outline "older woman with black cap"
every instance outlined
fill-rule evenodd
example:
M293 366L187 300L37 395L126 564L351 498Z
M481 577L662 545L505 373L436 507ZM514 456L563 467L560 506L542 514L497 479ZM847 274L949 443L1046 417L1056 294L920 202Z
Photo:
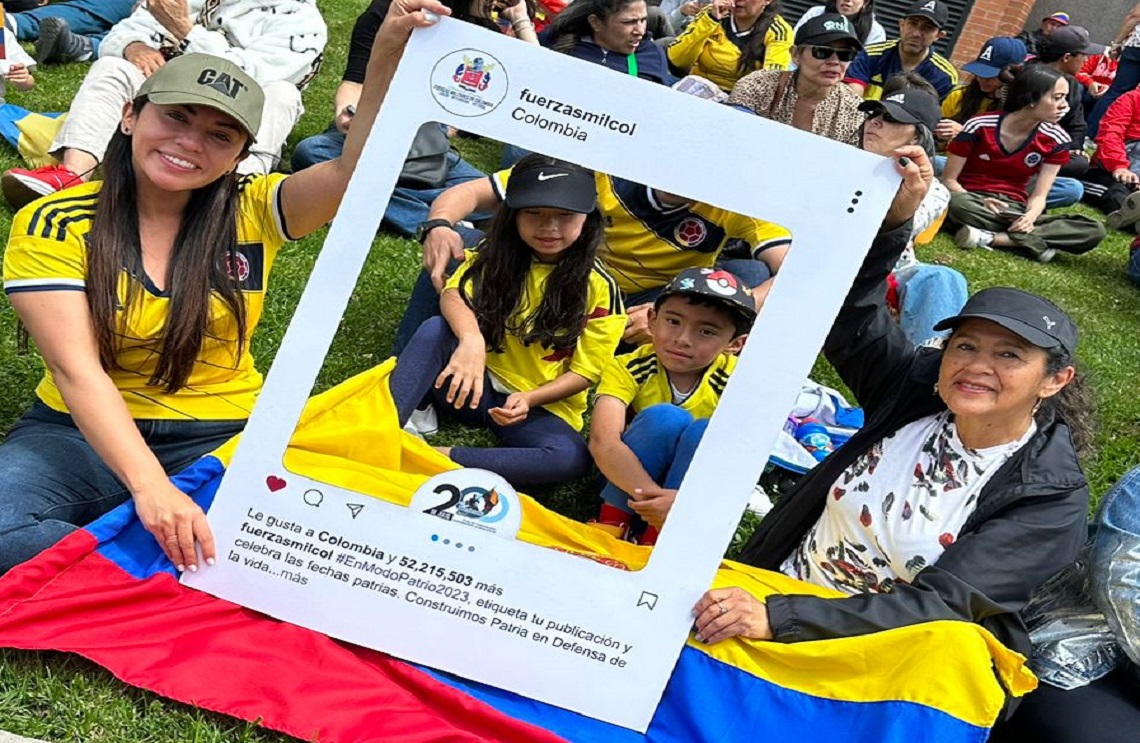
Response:
M176 56L149 76L122 114L102 164L104 179L41 198L16 214L4 259L4 290L43 358L46 370L33 407L16 423L0 450L0 574L123 502L132 500L141 521L180 571L215 562L212 534L202 509L167 478L242 430L263 383L251 354L251 339L262 313L271 267L282 245L318 229L334 216L394 71L389 64L413 28L432 23L418 8L446 15L448 10L432 0L414 0L394 5L372 48L367 79L342 156L290 176L276 174L239 177L235 169L248 156L263 113L264 94L258 83L231 60L199 53Z
M857 110L862 99L847 86L841 84L850 63L862 48L853 26L847 18L837 13L818 15L803 24L796 33L792 56L797 69L793 72L778 70L764 70L751 73L739 80L733 88L728 103L747 108L766 118L845 143L858 144L858 129L864 120Z
M738 588L710 590L694 607L696 637L709 643L736 636L784 643L854 636L935 620L977 621L1015 651L1030 653L1027 634L1018 613L1038 585L1074 559L1086 533L1088 493L1076 450L1089 437L1088 411L1074 360L1078 329L1058 306L1041 297L1013 288L987 288L972 297L962 311L935 326L953 331L943 348L917 347L907 340L884 306L885 279L909 236L909 225L890 214L857 276L825 344L825 353L866 412L867 426L808 475L765 518L740 556L744 562L842 592L841 599L782 594L762 601ZM925 154L913 147L899 151L929 167ZM901 215L913 215L913 203Z

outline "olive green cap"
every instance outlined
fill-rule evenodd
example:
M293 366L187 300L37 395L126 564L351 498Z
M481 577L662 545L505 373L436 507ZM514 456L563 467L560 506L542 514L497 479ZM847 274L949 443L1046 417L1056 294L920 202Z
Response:
M153 103L168 105L205 105L232 116L248 133L252 142L260 126L265 97L261 86L237 65L221 57L199 53L191 53L176 57L167 62L147 78L138 91L138 97L145 97Z

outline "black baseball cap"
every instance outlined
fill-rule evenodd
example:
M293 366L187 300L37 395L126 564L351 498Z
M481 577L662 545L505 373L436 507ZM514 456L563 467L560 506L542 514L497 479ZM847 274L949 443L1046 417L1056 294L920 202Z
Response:
M716 300L731 311L741 315L750 322L755 320L757 313L751 287L731 273L723 269L705 268L688 268L677 274L663 290L654 304L658 307L667 298L674 295L699 296Z
M1090 33L1086 28L1076 25L1067 25L1055 29L1050 35L1045 38L1042 47L1043 52L1059 58L1065 54L1079 54L1096 55L1103 54L1107 48L1103 45L1090 42Z
M914 88L908 88L896 92L880 100L869 100L859 104L859 110L869 112L885 111L891 118L899 122L909 124L922 124L932 131L936 128L942 117L940 105L936 97L925 90Z
M852 44L854 48L859 49L863 48L855 29L849 19L838 13L824 13L808 20L795 32L794 45L825 45L838 41L846 41Z
M511 170L506 189L505 202L510 209L539 208L551 208L580 213L590 213L597 207L597 194L594 173L573 163L546 156L530 156L523 159Z
M932 328L937 331L955 328L965 319L976 318L991 321L1014 333L1034 345L1045 349L1060 348L1071 356L1075 352L1078 342L1078 330L1068 315L1055 304L1037 295L1009 287L996 287L982 290L974 294L966 303L959 314L942 320Z
M923 17L929 19L940 29L944 28L949 20L949 11L946 5L938 0L919 0L908 8L902 17Z

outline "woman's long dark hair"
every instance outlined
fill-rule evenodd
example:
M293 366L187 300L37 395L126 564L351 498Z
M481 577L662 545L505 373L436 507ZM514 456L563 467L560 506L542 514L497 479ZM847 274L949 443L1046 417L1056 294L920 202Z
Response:
M989 111L1000 110L1004 108L1005 100L1009 93L1009 86L1025 66L1020 63L1011 63L1003 68L997 78L1002 84L992 99L981 89L977 77L974 77L966 87L960 99L959 109L951 119L963 124L970 118L980 113L983 104L988 101L993 101Z
M589 23L589 17L593 15L604 21L639 0L575 0L555 17L549 28L550 48L561 53L569 53L584 37L592 35L593 30Z
M848 19L852 24L861 43L865 45L872 28L874 20L874 0L865 0L863 7L854 16L848 16ZM837 7L837 0L826 0L824 13L839 13Z
M545 291L535 311L530 316L520 316L517 311L525 298L523 294L534 257L532 249L521 239L516 224L516 212L504 203L499 208L490 225L485 239L460 283L460 293L474 313L488 348L501 350L506 334L514 335L527 345L534 343L553 349L573 348L585 324L589 279L604 232L603 217L598 207L588 214L579 238L561 255L545 282Z
M1063 77L1063 73L1043 64L1030 64L1025 66L1018 72L1010 85L1004 109L1009 112L1014 112L1031 106L1050 93L1056 85L1057 81Z
M231 172L206 186L192 192L176 236L166 279L169 296L169 307L158 360L149 383L172 393L184 387L210 329L209 308L212 291L217 293L234 316L237 328L236 342L235 367L245 348L246 310L237 278L230 275L228 265L237 265L238 177ZM139 229L138 196L130 138L117 128L107 148L103 164L104 182L98 197L87 241L86 293L102 364L106 370L121 369L117 357L130 313L137 308L135 300L145 273ZM119 310L119 284L124 269L137 280L128 282L127 295ZM136 118L147 104L145 98L136 99L133 108Z
M1092 443L1095 430L1095 423L1093 395L1082 370L1082 364L1059 348L1047 350L1046 374L1052 375L1071 365L1076 371L1071 381L1055 395L1044 399L1035 415L1036 418L1047 420L1047 416L1054 415L1064 421L1069 428L1074 446L1079 454L1086 454Z
M744 75L756 70L763 63L766 50L765 36L768 30L781 10L779 0L772 0L763 10L752 28L752 32L748 35L741 49L741 56L737 69L739 74Z

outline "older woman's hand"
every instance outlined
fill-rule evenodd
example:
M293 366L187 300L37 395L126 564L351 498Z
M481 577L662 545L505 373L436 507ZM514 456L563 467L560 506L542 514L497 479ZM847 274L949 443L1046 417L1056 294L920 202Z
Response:
M895 198L882 223L884 229L895 229L910 220L925 197L933 180L933 167L925 151L917 145L908 145L895 150L893 154L897 169L903 179Z
M714 589L706 592L693 609L695 635L697 640L709 645L728 638L738 636L750 639L769 640L773 639L766 605L746 591L737 587L722 589Z

